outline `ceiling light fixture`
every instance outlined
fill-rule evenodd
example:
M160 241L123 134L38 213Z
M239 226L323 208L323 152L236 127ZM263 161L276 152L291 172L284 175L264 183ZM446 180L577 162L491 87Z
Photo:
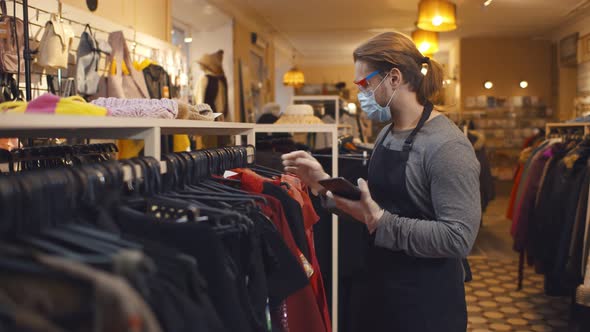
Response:
M519 84L522 89L524 89L528 87L528 82L524 80L519 83L521 84Z
M298 88L304 85L305 81L304 73L296 67L294 65L289 71L284 74L283 79L283 84L286 86L292 86L296 88Z
M421 53L425 56L431 56L439 50L439 37L437 32L428 31L417 29L412 34L412 38L417 47Z
M483 5L486 7L490 5L491 4L493 0L486 0Z
M283 79L283 84L286 86L292 86L296 88L298 88L304 85L305 81L304 73L300 70L294 65L291 69L284 74ZM295 63L295 50L293 53L293 63Z
M438 32L443 32L455 30L457 28L456 19L456 5L448 0L421 0L418 5L418 16L417 27L423 30Z
M490 81L486 81L485 83L484 81L484 88L490 90L488 89L492 89L493 85L494 84Z
M188 25L185 31L184 30L185 34L184 41L186 43L192 43L193 39L192 34L192 26ZM188 30L188 34L187 32Z

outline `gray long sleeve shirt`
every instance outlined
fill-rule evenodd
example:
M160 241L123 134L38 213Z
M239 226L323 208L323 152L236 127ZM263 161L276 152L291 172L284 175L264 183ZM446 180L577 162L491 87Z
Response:
M385 211L376 230L375 245L397 251L402 250L411 256L422 257L465 257L469 254L478 232L481 218L481 211L479 179L480 166L472 146L465 135L446 116L440 115L427 122L416 136L406 169L406 182L409 195L427 219L414 219L401 216ZM384 132L386 128L379 135L378 142L382 135L388 134L383 143L386 148L401 151L404 141L411 131Z

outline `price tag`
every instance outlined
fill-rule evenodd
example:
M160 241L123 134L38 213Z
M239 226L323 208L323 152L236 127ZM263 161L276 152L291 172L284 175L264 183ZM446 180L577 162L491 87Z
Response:
M232 171L226 170L224 173L223 177L225 178L229 178L233 176L237 175L239 174Z

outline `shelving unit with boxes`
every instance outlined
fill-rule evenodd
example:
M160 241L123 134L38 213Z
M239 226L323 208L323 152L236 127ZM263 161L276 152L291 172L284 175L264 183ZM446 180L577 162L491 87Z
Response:
M532 106L524 108L508 108L472 109L466 110L460 113L461 120L473 122L475 129L481 132L485 135L486 141L485 145L488 152L488 157L492 166L492 173L494 177L500 180L511 180L513 176L513 172L516 165L525 140L536 133L539 129L544 128L548 120L548 115L544 106Z

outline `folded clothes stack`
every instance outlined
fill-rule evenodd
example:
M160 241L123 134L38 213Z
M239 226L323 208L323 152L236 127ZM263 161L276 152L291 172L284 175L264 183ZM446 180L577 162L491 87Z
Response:
M119 117L142 117L168 119L175 119L178 113L178 104L176 101L169 99L126 99L109 97L111 98L99 98L91 102L92 104L106 108L110 111L110 116Z

